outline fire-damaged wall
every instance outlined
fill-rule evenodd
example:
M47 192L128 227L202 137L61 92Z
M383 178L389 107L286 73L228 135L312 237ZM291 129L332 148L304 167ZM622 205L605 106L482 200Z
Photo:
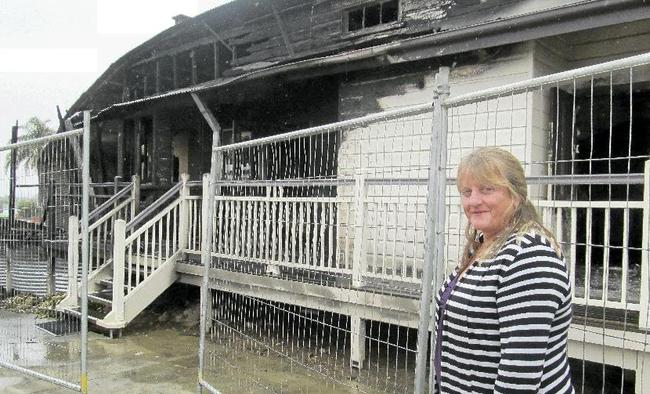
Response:
M222 30L219 34L235 48L235 66L262 61L274 60L288 56L293 57L316 51L335 50L354 44L358 45L368 41L382 39L392 35L409 34L430 26L432 21L443 17L452 2L448 0L395 0L391 1L343 0L321 1L291 0L276 0L255 3L259 16L245 21L243 15L234 26ZM362 28L354 29L353 20L358 13L363 14L356 18ZM397 8L396 15L388 15L392 6ZM371 19L370 14L374 13L380 16Z
M175 33L163 34L134 51L128 65L110 77L117 84L123 85L123 92L105 90L114 97L114 102L132 100L247 72L279 63L335 53L344 50L359 48L435 31L436 22L442 20L453 7L462 8L480 1L476 0L457 1L445 0L338 0L318 1L294 0L253 1L241 0L223 6L181 24Z

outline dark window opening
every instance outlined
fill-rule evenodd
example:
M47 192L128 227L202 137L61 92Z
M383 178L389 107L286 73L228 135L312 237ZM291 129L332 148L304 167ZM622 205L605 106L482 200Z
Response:
M354 31L359 30L363 28L363 9L359 9L351 11L350 11L348 15L348 31Z
M593 92L589 88L578 89L574 92L559 89L555 91L553 99L555 119L558 131L554 135L552 151L555 164L554 173L560 175L573 175L643 173L645 160L650 156L650 138L645 127L650 121L650 114L646 111L638 109L650 107L650 90L642 89L635 90L630 98L629 85L613 85L610 92L610 87L594 87ZM621 201L642 199L642 187L638 185L560 185L555 188L555 198L564 199L592 199ZM630 101L635 110L631 111Z
M399 16L399 0L389 0L391 1L376 2L348 11L346 15L347 21L347 31L351 32L397 21Z
M365 12L365 27L370 27L378 25L380 22L380 18L381 8L379 4L366 7Z
M394 0L383 3L382 8L381 19L381 23L386 23L393 22L398 20L399 8L399 4L398 0Z

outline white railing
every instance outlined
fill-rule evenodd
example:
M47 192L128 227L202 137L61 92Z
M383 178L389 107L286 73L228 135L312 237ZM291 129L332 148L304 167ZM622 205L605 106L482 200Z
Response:
M173 264L181 253L185 251L188 244L190 229L189 201L196 201L189 199L189 187L187 183L187 176L183 174L183 184L180 190L180 196L142 225L126 236L126 221L117 220L114 236L113 253L114 258L112 264L113 269L112 310L103 320L103 324L107 327L121 328L132 319L143 309L174 280ZM154 277L158 272L163 276L159 280Z
M216 195L214 204L213 233L211 250L214 257L263 264L270 268L267 272L278 273L278 267L296 268L351 275L355 286L361 286L364 280L376 279L418 283L421 277L423 256L423 241L422 237L426 200L406 199L395 196L371 196L367 194L368 184L376 183L383 185L384 181L366 182L365 177L358 177L354 183L345 181L336 197L306 197L282 196L282 187L266 186L264 195L252 196L236 196ZM193 243L195 232L200 233L200 229L190 231L189 252L199 253L198 242ZM201 213L197 208L197 214L190 213L190 221Z
M115 221L119 219L128 220L132 217L132 198L130 197L121 202L117 203L115 207L109 211L88 227L89 235L89 274L91 274L112 259L112 239L115 226Z
M125 274L124 283L124 295L128 295L136 286L147 278L166 261L186 245L186 240L182 235L187 231L180 231L181 227L187 227L182 217L181 213L184 209L183 198L179 197L127 238L121 240L116 237L114 245L116 256L119 250L124 257L124 266L122 270L114 264L114 277L118 271ZM113 290L119 292L119 286L116 281Z
M96 286L95 277L111 265L113 254L113 237L116 220L129 220L135 216L138 205L139 194L139 178L134 177L134 181L88 215L95 220L88 227L89 246L88 255L88 283L94 290ZM78 274L80 270L80 256L79 251L81 235L80 230L80 220L75 216L70 216L68 227L68 288L66 298L61 304L66 307L78 307Z
M264 263L279 266L319 270L329 272L351 272L351 264L344 253L337 256L336 237L341 231L337 226L336 218L347 204L327 197L216 196L214 209L216 220L213 224L213 255L217 257Z
M642 201L555 201L536 201L542 215L545 225L553 230L563 246L569 266L569 270L574 293L574 303L584 305L640 311L640 290L642 281L640 269L641 265L641 245L632 245L629 234L640 230L631 225L631 217L642 218L644 205ZM600 232L597 238L603 242L595 242L596 232Z

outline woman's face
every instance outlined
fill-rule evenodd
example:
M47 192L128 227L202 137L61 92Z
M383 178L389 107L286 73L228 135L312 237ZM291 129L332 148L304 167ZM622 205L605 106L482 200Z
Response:
M506 226L515 207L515 202L511 196L509 191L504 187L485 184L476 181L472 175L465 174L460 177L459 188L461 195L462 203L465 214L472 226L483 233L484 241L492 241Z

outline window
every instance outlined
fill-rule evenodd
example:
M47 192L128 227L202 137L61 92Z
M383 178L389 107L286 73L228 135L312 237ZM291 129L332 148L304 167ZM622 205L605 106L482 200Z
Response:
M347 12L346 16L347 22L347 31L352 32L372 27L397 21L399 14L399 0L388 0L390 1L385 1L370 3L362 7L353 9Z

